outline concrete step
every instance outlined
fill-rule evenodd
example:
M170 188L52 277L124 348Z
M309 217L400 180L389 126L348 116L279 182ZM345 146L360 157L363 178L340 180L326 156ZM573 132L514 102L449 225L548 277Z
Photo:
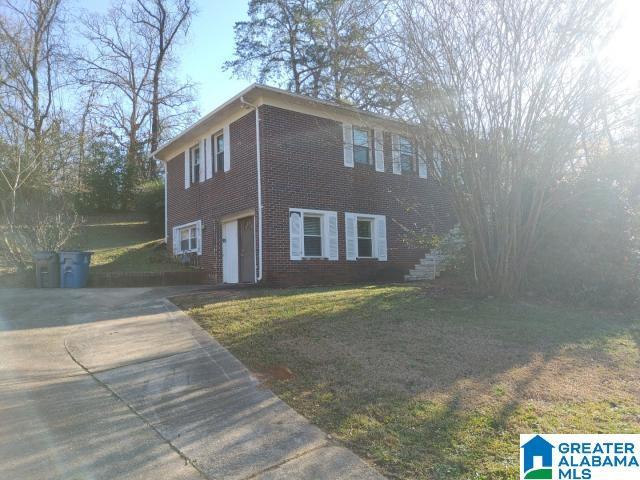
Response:
M420 278L428 280L434 280L436 277L435 271L431 270L432 271L420 270L413 269L409 271L409 276L414 277Z
M404 279L407 282L428 281L433 279L426 277L422 276L406 275L405 274Z

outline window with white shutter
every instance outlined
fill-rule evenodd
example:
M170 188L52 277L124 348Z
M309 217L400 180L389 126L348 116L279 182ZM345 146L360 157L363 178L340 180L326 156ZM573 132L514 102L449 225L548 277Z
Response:
M347 260L353 261L359 259L375 258L381 261L387 261L386 219L384 215L375 215L351 213L346 212L345 215L345 232L346 254Z
M418 170L418 177L426 179L428 176L427 159L425 151L421 146L418 146L417 156Z
M344 156L344 167L354 167L354 162L353 139L353 130L352 125L348 124L343 124L343 134Z
M302 257L302 214L298 211L290 211L289 221L290 239L290 260L300 260Z
M213 137L208 135L205 142L206 174L206 179L211 179L213 176L213 160L214 154Z
M190 187L191 183L191 168L190 155L190 151L188 148L184 153L184 188L187 189Z
M384 157L384 134L382 130L375 130L374 133L375 160L375 170L378 172L385 172Z
M338 259L338 237L337 212L303 209L290 209L289 216L290 250L290 260L296 260L320 258L334 261Z
M230 170L231 162L230 134L230 128L228 125L223 128L224 152L224 171L226 172Z
M401 164L400 145L400 137L396 134L392 134L392 170L394 174L400 175L402 172Z

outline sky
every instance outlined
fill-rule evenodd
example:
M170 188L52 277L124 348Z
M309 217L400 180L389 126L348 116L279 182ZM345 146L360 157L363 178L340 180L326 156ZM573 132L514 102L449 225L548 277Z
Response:
M181 60L179 75L196 83L199 88L198 104L201 116L206 114L251 84L251 81L233 78L230 72L222 70L222 64L233 57L234 45L233 27L235 22L246 19L248 0L196 0L198 14L194 17L187 40L179 47ZM607 55L620 72L622 82L631 88L640 89L640 0L615 0L620 22L618 29L607 50ZM107 0L76 0L77 4L90 11L105 11L110 2Z
M232 59L234 50L234 36L233 27L236 22L247 18L248 1L244 0L196 0L198 13L194 18L189 31L188 38L178 47L181 60L179 74L182 78L189 79L198 85L198 106L202 115L206 114L254 82L233 78L231 72L221 70L224 61ZM77 7L98 13L105 12L110 4L110 0L76 0Z

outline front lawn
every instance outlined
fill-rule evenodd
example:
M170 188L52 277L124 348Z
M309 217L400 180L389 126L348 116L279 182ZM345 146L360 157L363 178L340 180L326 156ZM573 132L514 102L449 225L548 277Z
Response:
M431 296L428 285L394 285L346 288L260 291L221 297L211 293L181 297L175 301L269 385L288 404L392 478L455 479L509 479L518 478L519 433L637 433L640 429L640 322L637 315L585 310L566 306Z

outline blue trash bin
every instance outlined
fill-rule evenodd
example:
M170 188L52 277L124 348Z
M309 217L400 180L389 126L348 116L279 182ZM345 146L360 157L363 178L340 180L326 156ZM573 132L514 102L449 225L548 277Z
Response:
M83 288L87 286L89 277L89 268L92 252L79 252L59 252L60 266L60 288Z

